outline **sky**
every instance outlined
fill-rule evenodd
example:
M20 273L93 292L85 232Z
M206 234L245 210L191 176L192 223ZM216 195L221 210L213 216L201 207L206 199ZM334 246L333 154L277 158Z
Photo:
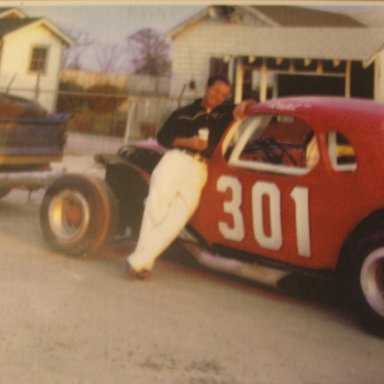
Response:
M151 28L161 33L165 33L205 7L210 3L201 1L177 2L170 2L158 0L156 5L155 2L114 0L104 1L100 0L74 1L59 0L53 1L9 0L11 1L1 0L0 7L14 6L19 8L31 17L45 17L66 32L73 30L86 32L102 45L112 45L126 46L126 37L143 28ZM344 7L336 7L342 2L332 1L309 1L308 4L321 3L324 9L329 10L352 12L365 9L376 1L342 1ZM94 51L88 50L83 58L84 66L91 70L98 70ZM221 3L229 3L225 1Z
M143 27L151 27L163 33L177 25L209 4L202 1L195 1L196 5L192 5L193 2L174 2L158 1L162 5L157 5L153 2L111 1L62 1L7 1L2 0L1 5L8 3L14 4L32 16L44 16L66 29L77 28L91 31L100 41L117 41ZM363 8L360 6L338 6L337 1L330 1L328 7L324 1L308 1L307 4L320 3L324 9L339 11L343 10L352 12ZM344 1L344 3L357 4L363 3L372 4L373 2Z
M143 28L151 28L162 34L168 31L205 7L204 5L152 5L127 2L123 4L111 2L101 4L89 0L85 3L80 1L76 2L64 2L64 6L55 1L45 1L44 6L41 2L33 2L31 6L28 1L18 1L8 2L20 9L31 17L44 17L69 34L81 32L88 33L99 45L98 49L93 46L84 51L81 62L84 69L97 71L101 68L96 56L101 54L101 50L106 50L113 45L123 48L127 46L126 41L128 36ZM120 56L115 59L113 71L119 72L132 71L130 63L131 59L127 53L128 57ZM1 6L6 6L6 2L1 1Z
M154 5L140 5L129 3L122 5L107 4L99 5L95 2L89 1L85 4L80 1L80 5L68 5L60 6L54 2L50 5L45 6L37 5L33 6L23 5L18 7L32 17L37 16L46 17L62 28L67 29L75 28L89 31L101 41L108 42L115 42L123 39L127 36L144 27L150 27L162 33L177 25L204 7L201 5L197 6L189 5L162 5L158 6Z

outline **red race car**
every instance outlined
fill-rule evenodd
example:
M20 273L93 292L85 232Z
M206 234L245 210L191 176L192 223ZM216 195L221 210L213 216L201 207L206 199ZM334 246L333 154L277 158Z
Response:
M347 293L366 326L377 334L384 335L384 106L373 101L328 97L293 97L272 100L252 105L248 110L246 119L230 124L208 165L209 175L198 209L180 239L188 250L202 263L210 267L273 285L290 272L309 273L323 277L336 277L347 284ZM55 249L74 254L81 254L97 250L117 233L136 237L151 172L161 156L162 150L154 145L125 146L115 155L102 155L97 158L106 164L106 183L83 175L65 175L49 187L42 204L41 220L44 236Z

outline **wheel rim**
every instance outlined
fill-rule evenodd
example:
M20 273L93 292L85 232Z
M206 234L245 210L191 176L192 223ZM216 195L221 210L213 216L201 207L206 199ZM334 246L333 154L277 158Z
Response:
M78 239L82 238L88 229L90 221L90 208L85 197L77 191L73 190L67 190L60 193L51 200L48 211L48 215L50 226L55 236L62 241L75 241Z
M360 281L363 293L370 306L379 314L384 317L384 248L379 248L368 255L363 264L360 277Z

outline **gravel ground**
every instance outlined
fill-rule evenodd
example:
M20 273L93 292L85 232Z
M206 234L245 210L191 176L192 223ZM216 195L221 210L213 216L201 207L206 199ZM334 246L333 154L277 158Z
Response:
M384 375L384 341L371 336L361 329L349 312L342 310L331 288L318 284L319 295L312 281L308 284L299 283L295 292L284 294L244 281L214 273L186 262L187 257L181 249L172 257L159 259L150 282L127 282L124 272L124 259L130 248L123 245L115 247L99 258L72 258L50 250L43 238L39 224L39 209L43 194L41 190L28 195L25 191L13 191L0 201L0 239L1 243L0 292L0 382L8 384L105 384L338 384L382 384ZM123 141L70 133L63 163L54 165L82 173L101 173L102 169L93 163L93 154L100 152L114 153Z

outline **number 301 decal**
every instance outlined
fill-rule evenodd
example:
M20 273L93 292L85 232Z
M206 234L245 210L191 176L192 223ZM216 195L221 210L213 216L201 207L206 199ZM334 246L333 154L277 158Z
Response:
M281 214L281 201L280 190L276 184L262 181L257 181L252 188L252 211L253 233L255 239L260 246L267 249L275 250L279 250L283 243L283 238ZM232 216L231 223L219 221L219 230L223 237L229 240L241 241L245 238L244 218L241 210L242 196L242 186L240 182L237 178L229 176L221 176L217 182L217 191L224 193L230 190L231 194L231 198L225 201L223 206L224 212ZM297 250L299 255L303 257L311 257L309 226L308 188L304 187L295 187L290 194L295 206L295 218ZM264 215L269 214L269 220L270 226L268 234L264 225ZM263 202L266 197L269 204L269 209L264 212L264 207Z

